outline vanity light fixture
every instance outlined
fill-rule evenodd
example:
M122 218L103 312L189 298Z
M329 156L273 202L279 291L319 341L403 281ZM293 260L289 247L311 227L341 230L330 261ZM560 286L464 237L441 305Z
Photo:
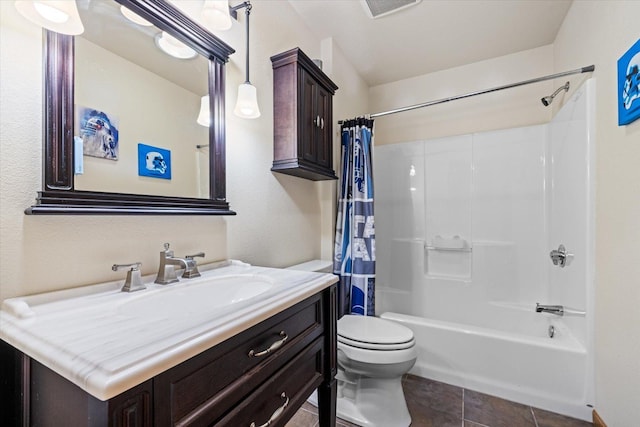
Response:
M201 13L202 21L208 29L215 30L220 30L222 31L230 29L232 25L230 9L228 0L204 0Z
M14 5L20 14L30 21L48 30L63 34L72 35L78 35L84 33L84 27L81 21L75 1L63 0L17 0Z
M190 59L197 56L197 52L166 32L163 31L155 36L155 41L157 45L161 50L169 55L179 59Z
M203 126L208 127L210 126L210 100L209 95L201 96L201 101L200 110L199 114L197 118L197 123Z
M129 20L139 25L144 26L153 26L153 24L140 16L123 5L120 8L120 10L123 16L124 16Z
M230 12L234 19L237 19L237 10L245 7L246 23L246 63L245 82L239 85L237 101L234 110L234 114L243 118L257 118L261 116L257 100L257 89L250 83L249 74L249 17L252 6L248 0L239 5L230 8Z

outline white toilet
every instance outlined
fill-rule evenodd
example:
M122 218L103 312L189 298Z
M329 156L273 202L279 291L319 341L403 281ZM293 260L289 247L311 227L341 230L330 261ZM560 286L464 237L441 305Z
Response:
M408 427L411 422L401 383L402 376L412 368L416 360L415 340L411 329L388 320L368 316L344 315L338 322L337 328L338 352L338 370L337 415L341 418L364 427ZM318 260L290 267L290 269L327 272L326 267L331 265Z

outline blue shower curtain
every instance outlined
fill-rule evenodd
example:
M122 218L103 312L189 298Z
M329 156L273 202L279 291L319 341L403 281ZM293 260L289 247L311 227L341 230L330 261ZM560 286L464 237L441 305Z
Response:
M339 304L338 308L339 316L346 314L354 314L374 316L375 256L374 195L372 168L372 138L373 120L363 119L355 119L344 122L341 129L342 147L342 157L334 255L334 273L340 276L338 295Z

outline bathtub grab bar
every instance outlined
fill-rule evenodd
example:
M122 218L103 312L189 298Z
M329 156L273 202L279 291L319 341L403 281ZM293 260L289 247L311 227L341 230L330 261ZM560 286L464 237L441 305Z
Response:
M455 248L443 247L426 245L425 248L427 250L443 251L458 252L472 252L472 248L468 247L462 248Z

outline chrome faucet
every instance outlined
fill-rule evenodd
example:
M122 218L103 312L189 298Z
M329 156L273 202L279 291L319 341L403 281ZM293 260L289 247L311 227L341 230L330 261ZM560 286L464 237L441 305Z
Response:
M169 243L164 243L164 251L160 251L160 259L159 268L155 283L160 284L168 284L178 282L179 280L176 273L175 268L177 266L184 268L183 278L192 278L200 276L194 257L203 257L206 255L202 252L197 254L186 256L184 259L175 257L173 250L169 250Z
M559 316L563 316L564 312L564 306L560 305L542 305L538 303L536 303L536 312L539 313L544 312L554 314Z

